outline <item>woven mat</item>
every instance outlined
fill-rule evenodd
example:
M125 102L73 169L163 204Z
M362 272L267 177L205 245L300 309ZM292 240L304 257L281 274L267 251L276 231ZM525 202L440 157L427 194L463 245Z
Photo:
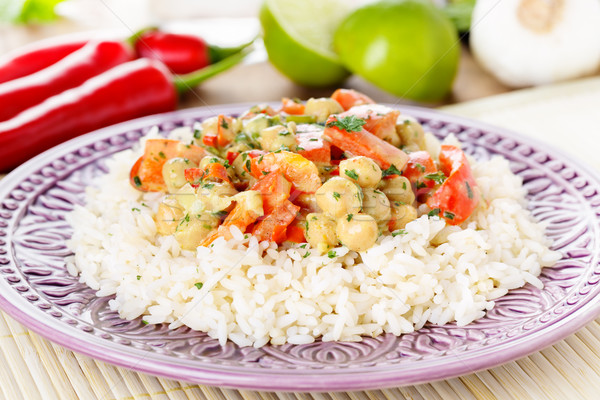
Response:
M159 378L115 367L66 350L29 331L2 312L0 319L0 396L6 399L180 399L289 399L365 399L539 399L544 398L567 399L596 399L600 390L600 343L600 318L561 342L532 355L496 368L449 380L414 386L374 391L339 393L281 393L242 391L214 388ZM577 157L600 170L600 157L596 156L600 143L600 77L570 83L510 93L472 102L446 107L445 111L466 116L509 128L548 142Z

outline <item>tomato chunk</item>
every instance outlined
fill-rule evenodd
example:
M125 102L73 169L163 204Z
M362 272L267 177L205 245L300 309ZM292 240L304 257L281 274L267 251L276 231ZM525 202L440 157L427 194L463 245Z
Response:
M377 162L382 169L386 169L393 165L400 171L405 166L408 160L408 155L401 150L364 129L364 127L356 130L345 130L333 124L336 120L351 116L356 117L351 114L342 113L330 116L327 122L324 134L330 139L332 144L357 156L365 156L370 158Z
M188 158L193 164L198 164L203 157L209 154L204 148L193 145L186 145L177 140L165 139L147 139L145 146L144 155L135 163L130 172L130 181L133 187L142 191L166 191L166 186L162 174L162 169L166 161L177 157Z
M280 243L286 239L286 230L289 224L294 221L300 208L286 199L282 204L277 207L262 220L255 225L252 233L256 236L259 241L268 240Z
M444 218L449 225L457 225L463 222L470 216L477 206L480 200L480 194L469 164L463 152L455 146L447 145L442 145L439 158L440 162L440 169L448 177L427 201L427 205L433 210L438 209L440 217Z
M342 107L345 111L355 106L365 104L374 104L373 100L367 96L357 91L350 89L346 89L340 88L335 91L331 96L331 98L337 101Z
M198 187L202 181L208 180L212 181L223 182L231 183L231 182L228 176L226 168L220 163L215 162L207 165L207 167L203 170L199 168L190 168L185 170L184 173L185 179L194 187Z
M235 134L232 127L233 119L232 117L221 115L218 116L217 135L217 145L222 148L226 146L234 140Z

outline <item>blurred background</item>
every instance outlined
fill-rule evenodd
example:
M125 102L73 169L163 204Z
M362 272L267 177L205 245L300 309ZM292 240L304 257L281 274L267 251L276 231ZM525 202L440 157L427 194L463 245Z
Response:
M210 43L225 46L244 42L259 34L261 28L258 18L261 0L68 0L64 1L50 0L0 0L0 56L25 44L45 38L81 31L114 31L126 36L143 27L158 25L172 31L190 33L200 35ZM265 101L279 100L283 96L304 98L328 95L338 86L350 87L364 92L377 101L415 104L411 99L403 99L369 83L358 75L353 75L338 84L315 88L296 84L270 64L264 47L260 39L255 42L255 50L242 64L207 81L190 93L185 94L180 104L181 108L220 103ZM459 31L463 37L460 43L461 55L457 74L450 94L432 102L417 102L418 104L433 105L451 104L511 91L510 87L500 82L477 63L469 50L467 34ZM347 0L354 8L374 1L356 0ZM467 0L469 12L475 1ZM436 6L443 6L446 2L437 0Z

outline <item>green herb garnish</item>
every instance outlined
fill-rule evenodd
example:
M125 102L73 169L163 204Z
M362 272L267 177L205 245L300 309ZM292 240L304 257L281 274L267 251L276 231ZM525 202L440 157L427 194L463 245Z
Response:
M468 197L469 199L473 199L473 192L470 185L468 181L465 181L466 188Z
M352 219L353 218L353 214L348 214L346 218L349 223Z
M358 180L359 176L355 170L353 169L351 170L345 170L345 175L347 175L349 177L354 180Z
M424 178L432 180L439 184L443 183L446 179L446 177L444 173L440 171L438 171L438 172L425 175Z
M431 210L428 214L429 218L430 217L438 216L439 215L441 210L439 208L435 208Z
M135 176L133 179L134 183L136 187L140 187L142 185L141 178L140 180L139 176Z
M382 171L382 176L384 177L392 175L401 175L401 171L397 169L397 167L396 166L392 164L390 167Z
M327 254L328 258L332 259L333 258L337 257L337 255L336 251L332 250L330 250Z
M366 121L354 115L343 117L339 119L334 120L326 124L327 127L337 127L348 132L358 132L362 131L364 124L365 126Z
M202 282L198 282L193 285L196 286L199 290L203 287L203 283Z
M340 197L341 197L340 193L336 192L333 192L333 196L337 202L338 200L339 202Z

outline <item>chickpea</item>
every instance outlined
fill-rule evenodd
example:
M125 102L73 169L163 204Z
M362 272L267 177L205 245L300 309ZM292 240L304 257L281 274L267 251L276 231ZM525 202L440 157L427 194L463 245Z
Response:
M406 225L408 223L416 219L418 215L416 208L410 205L398 203L399 202L392 202L391 213L391 217L390 221L388 225L390 231L394 231L398 229L403 229Z
M162 175L165 183L167 187L168 192L173 192L180 188L187 183L184 173L185 169L192 168L196 167L196 165L185 158L178 157L167 160L163 166L162 171Z
M373 217L378 223L389 220L391 215L390 203L386 195L382 192L378 190L370 188L363 189L363 212Z
M305 209L311 212L320 212L321 210L317 203L315 194L305 193L300 193L296 198L295 203Z
M154 218L157 230L160 235L170 235L175 233L177 227L184 215L183 209L175 199L167 198L161 203L160 203L156 214Z
M396 126L396 130L404 146L413 147L413 150L426 150L425 137L425 133L422 126L412 117L401 115Z
M415 195L412 189L411 183L406 177L402 176L394 176L396 177L389 178L382 181L383 184L381 189L384 194L388 197L390 201L394 201L412 205L415 199Z
M373 217L367 214L360 213L358 214L348 214L337 220L336 229L337 236L341 243L351 250L359 252L368 249L374 245L379 235L378 227L377 223Z
M317 123L321 123L326 122L328 118L331 114L335 114L340 113L344 111L342 107L336 100L329 98L311 98L306 102L305 109L305 114L315 116Z
M209 233L218 227L220 220L219 218L209 213L201 213L203 214L194 215L186 214L179 223L174 234L176 239L184 250L195 250Z
M362 192L359 186L350 180L339 177L333 177L327 181L315 192L317 204L320 208L324 212L334 218L340 217L346 214L355 214L361 211L362 203Z
M381 169L376 162L366 156L358 156L340 162L339 167L339 173L341 177L352 180L353 181L363 188L372 188L376 187L382 177L382 173Z
M328 249L335 246L338 242L336 234L336 222L323 213L311 213L306 216L305 231L305 235L308 242L311 246L317 249L321 252L324 252Z
M297 144L295 134L282 125L278 125L266 128L261 131L260 138L259 140L262 148L267 151L276 151L283 147L290 149L294 148Z

